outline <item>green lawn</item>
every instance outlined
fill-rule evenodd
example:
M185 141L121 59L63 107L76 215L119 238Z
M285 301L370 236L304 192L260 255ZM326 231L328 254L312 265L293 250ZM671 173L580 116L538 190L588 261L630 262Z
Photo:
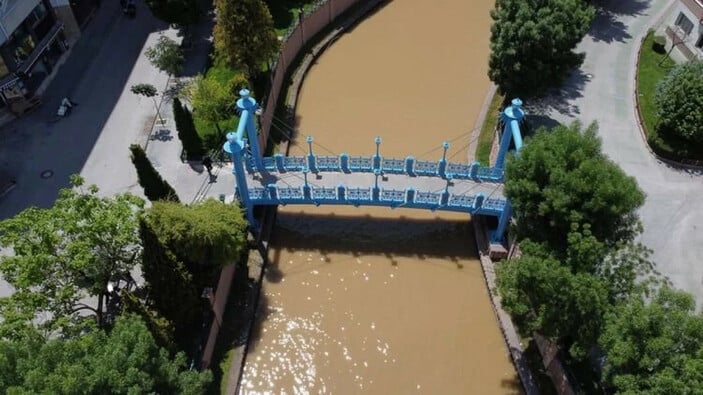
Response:
M700 146L682 140L677 138L659 133L658 127L658 117L656 113L655 94L657 83L665 77L675 64L667 55L655 52L652 48L654 33L650 31L642 45L638 67L638 78L637 91L639 102L639 108L648 142L652 148L657 154L669 159L677 160L686 159L703 159L703 153Z
M278 36L283 36L291 25L296 21L300 12L299 9L302 8L306 11L310 10L314 1L308 0L265 0L271 14L277 34Z
M493 141L495 134L495 129L500 116L501 106L503 100L503 96L497 93L493 97L482 126L478 141L476 152L476 160L484 165L488 165Z

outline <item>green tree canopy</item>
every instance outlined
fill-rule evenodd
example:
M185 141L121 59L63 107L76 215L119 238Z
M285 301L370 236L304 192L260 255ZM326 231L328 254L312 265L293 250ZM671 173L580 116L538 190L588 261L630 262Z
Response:
M94 185L83 190L83 178L73 175L71 182L74 188L61 190L58 198L50 209L28 208L12 218L0 222L0 245L11 249L14 254L0 256L0 272L3 278L12 285L15 291L12 295L0 301L0 313L3 317L0 336L10 336L30 321L40 322L47 318L46 325L61 328L77 321L79 311L90 311L96 316L98 325L102 325L105 302L108 297L107 282L122 280L131 281L130 271L140 260L142 251L138 236L138 217L144 202L135 196L123 194L108 198L98 196L98 188ZM97 306L92 306L81 300L88 296L97 297ZM50 313L50 317L45 317L45 313Z
M188 97L195 110L195 113L198 118L215 126L220 133L221 131L219 125L220 122L228 118L233 112L235 96L225 85L221 84L213 78L206 78L199 74L190 84L185 92Z
M147 48L145 54L152 64L161 71L165 72L171 77L176 75L181 71L185 58L179 44L170 38L162 34L154 46Z
M199 15L199 10L197 0L145 0L146 5L150 8L153 14L158 18L170 24L174 24L182 26L186 26L194 24L198 21Z
M258 74L265 62L271 60L278 51L280 45L274 27L271 15L265 3L261 0L215 0L217 19L214 32L214 43L216 51L234 68L244 70L251 76Z
M246 222L239 207L235 205L227 205L212 199L204 202L188 206L167 202L155 202L144 217L140 229L142 241L144 246L143 275L148 284L149 298L157 312L175 325L175 341L185 348L191 346L193 328L199 326L202 315L203 302L201 295L205 287L211 287L215 276L222 266L237 262L246 247Z
M494 23L491 28L489 67L489 77L498 86L501 93L510 97L520 96L525 97L539 95L549 88L560 84L571 70L581 64L583 56L572 52L587 31L594 16L594 9L582 0L496 0L495 8L490 12Z
M574 226L581 228L587 225L590 232L597 240L611 246L619 242L632 240L639 231L639 221L635 211L644 203L644 196L633 177L628 176L615 164L602 154L600 141L596 136L597 127L594 123L582 132L579 122L568 127L559 125L550 131L541 129L527 142L518 155L509 157L506 167L505 195L511 200L517 221L516 230L519 239L528 238L534 241L547 243L552 250L563 253L568 243L568 237Z
M147 217L151 227L163 242L181 259L192 264L211 265L219 268L236 262L246 247L247 230L247 223L242 214L242 210L236 205L228 205L214 199L209 199L204 202L187 206L165 202L157 202L149 209Z
M8 394L165 394L202 394L212 378L209 371L203 372L191 371L187 369L185 357L181 352L171 359L167 351L158 347L144 323L134 316L126 316L118 319L112 329L108 331L97 329L73 338L61 338L44 341L33 337L26 337L10 341L0 341L0 392Z
M146 154L141 146L136 144L130 145L131 158L137 172L139 184L144 188L144 193L150 201L165 200L177 202L179 201L177 194L167 181L165 181L152 165Z
M655 100L659 122L658 127L664 132L692 142L703 143L703 61L691 61L677 66L670 71L666 78L659 82L655 95Z
M606 355L605 380L621 394L697 394L703 389L703 316L695 314L695 303L691 295L664 287L649 304L641 298L635 298L616 307L607 317L604 331L600 343Z

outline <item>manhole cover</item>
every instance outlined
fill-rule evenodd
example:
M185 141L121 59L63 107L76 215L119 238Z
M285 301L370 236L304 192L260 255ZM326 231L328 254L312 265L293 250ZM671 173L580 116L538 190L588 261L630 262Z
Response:
M42 179L46 179L51 178L54 174L54 172L50 170L44 170L40 175L40 176Z

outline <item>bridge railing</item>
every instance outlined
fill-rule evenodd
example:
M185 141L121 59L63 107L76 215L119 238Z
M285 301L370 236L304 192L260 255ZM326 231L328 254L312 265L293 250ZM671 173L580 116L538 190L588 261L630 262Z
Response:
M378 157L381 159L375 162L373 156L351 156L344 154L337 156L320 156L313 154L305 156L285 156L281 154L277 154L272 157L263 157L263 163L266 170L270 172L297 172L308 170L315 173L320 172L343 172L352 173L356 172L371 173L377 170L384 174L397 174L415 176L426 176L447 178L471 180L482 182L503 182L504 172L501 168L482 166L477 162L469 164L447 163L443 166L441 161L417 161L413 157L399 158L390 158ZM255 172L254 168L250 165L251 161L247 161L247 169L251 172Z
M327 204L381 206L395 208L402 207L463 212L471 214L480 214L498 216L502 213L506 206L506 200L495 198L487 198L482 194L472 195L452 194L447 191L441 192L417 191L411 187L404 190L379 188L376 192L372 187L364 188L340 186L334 187L316 187L311 185L295 187L281 187L271 184L266 187L249 188L249 196L253 204L265 205L310 204L318 205Z

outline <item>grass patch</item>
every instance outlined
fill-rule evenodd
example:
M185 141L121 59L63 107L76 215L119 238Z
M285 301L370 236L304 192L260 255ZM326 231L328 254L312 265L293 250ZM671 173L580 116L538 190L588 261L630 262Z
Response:
M642 45L638 68L638 90L639 108L646 134L649 139L656 136L658 117L656 111L655 99L654 99L657 83L664 78L675 64L674 62L665 55L657 53L651 48L654 41L654 32L650 30Z
M493 97L489 107L479 135L476 151L476 160L485 165L489 164L491 150L495 134L495 130L500 117L501 107L504 97L496 92Z
M657 114L655 100L655 93L658 82L662 80L677 63L664 54L657 53L651 48L654 41L654 32L650 31L642 44L637 72L638 79L637 84L638 104L639 110L647 140L651 148L659 155L665 158L678 161L684 159L703 159L703 145L690 142L661 132L658 127L659 120Z

